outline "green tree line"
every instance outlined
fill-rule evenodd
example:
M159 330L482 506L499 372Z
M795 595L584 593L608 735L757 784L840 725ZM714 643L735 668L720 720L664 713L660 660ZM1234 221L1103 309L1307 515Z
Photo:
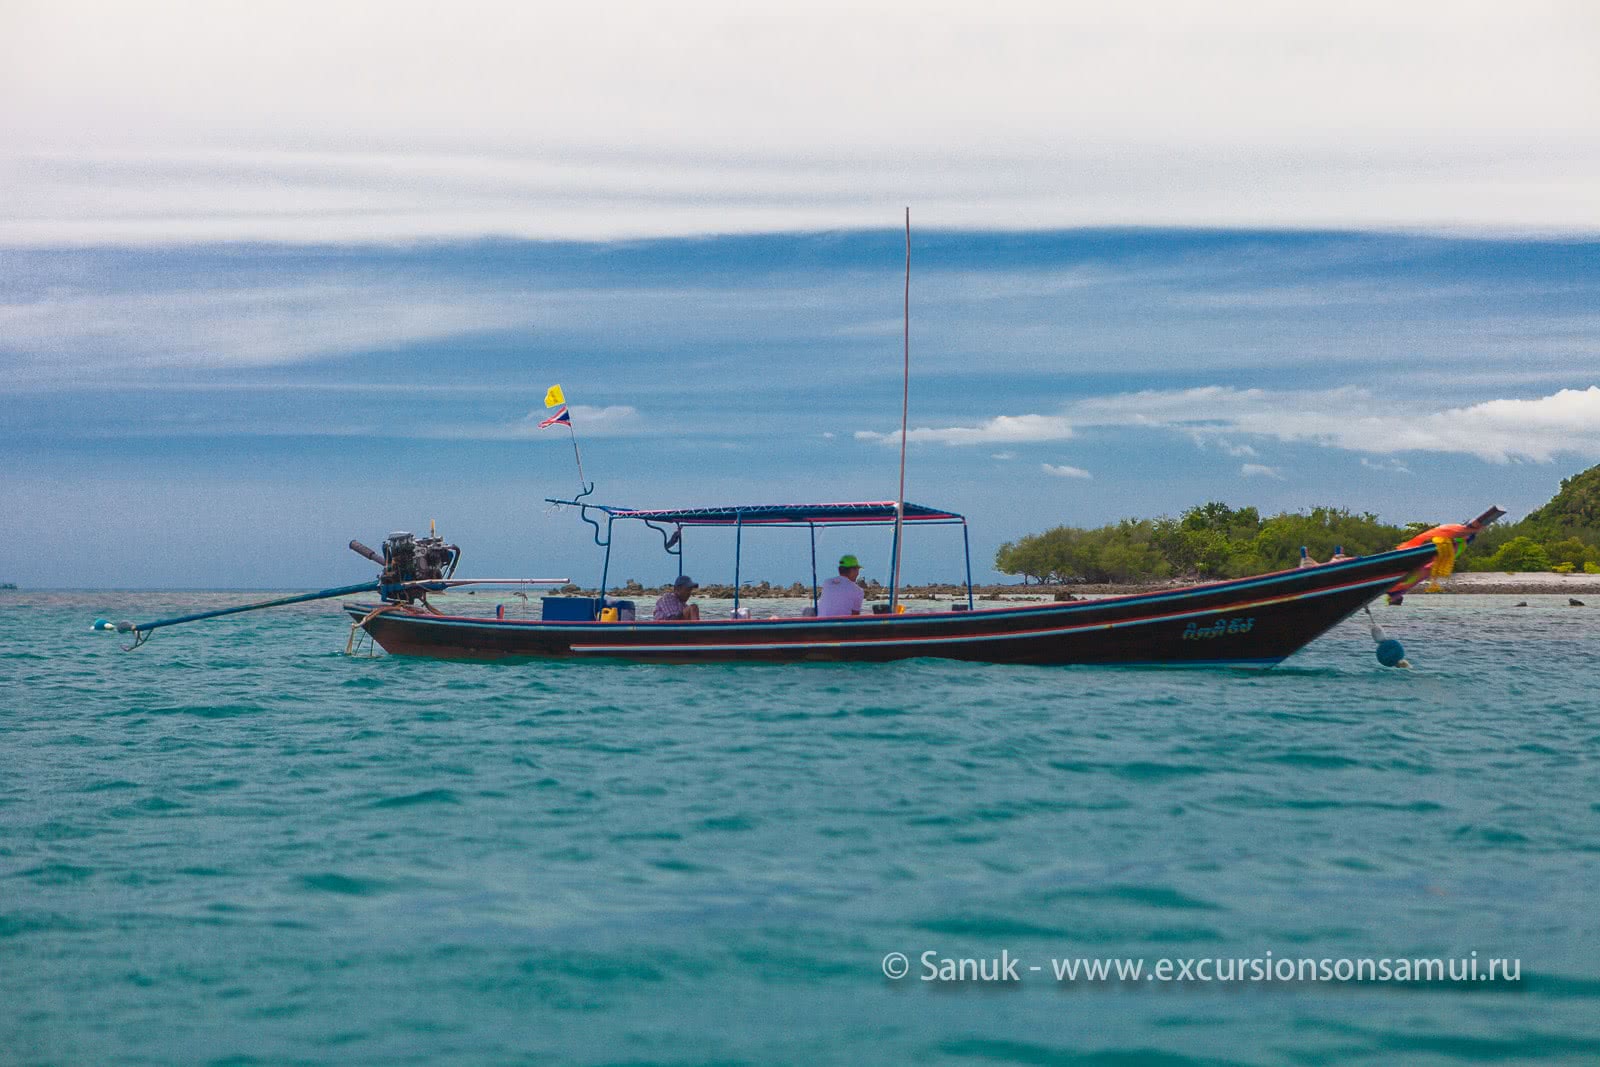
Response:
M1439 523L1419 521L1398 526L1382 522L1374 515L1331 506L1262 517L1254 506L1235 509L1222 502L1210 502L1187 510L1179 518L1131 519L1092 529L1061 526L1005 544L996 552L995 567L1003 573L1046 584L1077 581L1112 583L1182 578L1223 579L1289 568L1298 564L1302 545L1315 560L1324 561L1340 549L1350 556L1386 551ZM1581 571L1600 574L1600 466L1563 483L1561 495L1517 523L1497 524L1480 534L1456 568L1469 571Z

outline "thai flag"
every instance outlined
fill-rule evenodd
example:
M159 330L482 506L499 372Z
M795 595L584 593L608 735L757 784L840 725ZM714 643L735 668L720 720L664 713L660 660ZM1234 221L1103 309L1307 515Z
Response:
M557 424L562 424L567 425L570 429L571 423L571 419L569 410L564 404L555 414L538 423L538 428L545 428Z

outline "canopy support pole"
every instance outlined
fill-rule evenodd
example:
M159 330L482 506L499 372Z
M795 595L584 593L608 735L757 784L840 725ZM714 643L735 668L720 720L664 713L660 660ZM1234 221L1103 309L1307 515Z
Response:
M613 518L608 514L607 519L606 542L604 559L599 591L599 598L602 609L605 599L611 551Z
M742 512L737 512L736 517L736 542L733 611L736 619L739 606L740 594L740 576L742 541Z
M894 615L897 602L897 593L902 526L897 522L893 529L891 559L891 595L889 611Z
M974 610L974 604L970 556L970 547L967 521L963 518L961 524L963 535L963 544L965 564L968 610Z
M817 613L819 605L819 590L817 578L816 551L815 523L808 523L810 535L811 565L811 572L813 592L813 616Z

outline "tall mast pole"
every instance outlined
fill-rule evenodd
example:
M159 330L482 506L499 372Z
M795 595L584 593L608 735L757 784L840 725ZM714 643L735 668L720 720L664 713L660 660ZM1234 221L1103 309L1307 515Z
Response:
M892 563L890 612L895 612L898 602L898 590L903 539L903 524L905 501L905 478L909 399L909 288L911 256L910 206L905 209L905 275L903 321L903 353L904 357L903 376L902 426L900 444L899 488L897 493L894 539L894 554Z
M580 480L580 495L586 495L591 490L585 478L581 462L581 455L571 422L568 421L567 426L574 450L576 465Z

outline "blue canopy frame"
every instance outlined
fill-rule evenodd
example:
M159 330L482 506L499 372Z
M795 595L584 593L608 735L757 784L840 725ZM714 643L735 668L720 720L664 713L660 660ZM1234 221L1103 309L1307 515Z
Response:
M898 505L895 501L845 502L810 504L746 505L676 509L635 509L584 502L580 499L546 498L547 503L579 507L581 519L593 527L595 544L605 549L599 593L604 600L609 573L613 526L618 519L639 520L662 535L664 550L678 558L678 575L683 575L682 536L684 526L733 527L735 531L734 609L739 608L742 535L746 525L767 528L807 528L810 534L813 610L817 607L819 592L816 563L816 527L821 526L894 526L898 517L902 523L961 525L968 610L974 607L971 575L970 542L965 517L955 512L909 503ZM892 573L897 573L901 539L897 528L892 550ZM600 522L588 515L590 509L604 515L603 540ZM666 525L676 527L669 535Z

